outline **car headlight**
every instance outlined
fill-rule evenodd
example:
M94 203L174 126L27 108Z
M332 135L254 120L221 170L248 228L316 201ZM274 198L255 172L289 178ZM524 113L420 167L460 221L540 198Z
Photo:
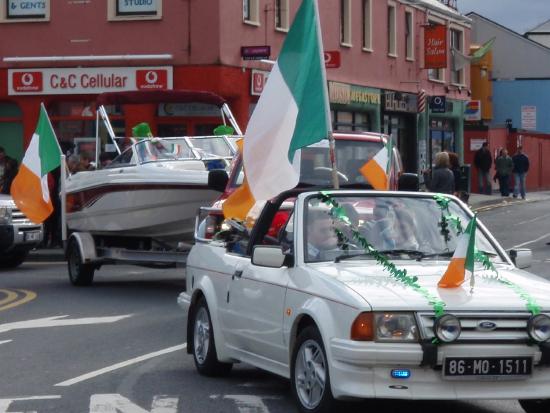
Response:
M12 218L12 209L9 207L0 207L0 224L11 224Z
M550 317L544 314L540 314L530 317L527 325L528 333L529 337L537 342L541 343L550 340Z
M390 341L413 342L418 342L418 331L413 313L375 313L375 323L376 327L375 332L375 341Z
M461 333L461 324L459 319L455 316L451 314L446 314L439 317L435 320L434 327L434 334L441 342L446 343L450 343L457 340Z

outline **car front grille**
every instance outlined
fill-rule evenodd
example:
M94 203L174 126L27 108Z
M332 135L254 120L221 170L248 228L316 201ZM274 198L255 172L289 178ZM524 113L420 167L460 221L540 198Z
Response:
M13 209L12 212L12 222L13 224L24 225L34 225L24 214L23 212L18 209Z
M456 343L491 342L527 342L529 339L527 331L527 324L531 314L520 312L497 312L487 313L465 312L449 312L459 318L462 329L461 333ZM432 340L435 336L433 328L435 319L434 313L417 313L417 320L422 339L427 340ZM494 328L486 328L492 324L494 324Z

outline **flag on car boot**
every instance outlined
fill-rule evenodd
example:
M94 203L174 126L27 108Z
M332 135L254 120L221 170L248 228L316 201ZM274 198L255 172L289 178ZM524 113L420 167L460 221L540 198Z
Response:
M222 206L222 209L225 219L235 218L244 221L246 218L248 213L255 203L255 200L251 192L245 175L243 182L240 187L235 190L224 202ZM243 139L241 138L235 143L242 154L243 148Z
M389 190L391 167L391 155L393 151L393 144L391 136L384 147L370 160L362 167L360 169L361 173L374 189L379 190Z
M285 40L277 61L274 65L258 103L249 122L244 139L244 165L251 192L256 200L269 200L284 191L295 187L299 181L299 149L327 138L331 129L328 96L317 4L315 0L303 0Z
M437 287L444 288L458 288L465 280L466 272L469 272L470 276L473 277L474 269L475 243L475 235L477 224L477 218L475 217L471 220L463 234L459 237L455 251L447 269L445 273L439 282Z
M36 130L26 151L17 175L11 186L11 194L18 208L34 223L42 223L54 211L48 187L48 173L60 166L61 151L45 109L42 104Z

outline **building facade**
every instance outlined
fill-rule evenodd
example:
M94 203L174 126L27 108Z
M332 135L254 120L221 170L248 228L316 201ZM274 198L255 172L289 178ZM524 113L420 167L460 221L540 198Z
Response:
M270 49L268 60L276 59L300 0L222 0L180 1L156 0L132 1L116 0L98 1L42 0L38 1L0 0L0 135L0 145L19 160L33 133L41 103L45 104L60 142L84 142L95 135L95 98L103 91L163 89L209 90L226 98L243 130L266 81L271 65L260 60L245 60L243 47L252 47L251 51ZM392 134L403 156L406 171L416 172L429 167L434 153L443 148L463 154L463 112L468 96L470 69L452 70L450 45L462 51L469 50L470 20L459 14L452 2L433 0L330 0L319 2L324 47L327 52L327 74L334 129L345 131L371 130ZM210 133L215 125L214 113L197 111L184 105L145 105L109 107L117 135L130 135L132 126L147 121L159 136ZM445 35L444 68L425 70L425 30L431 26L441 26ZM430 104L434 96L445 103L434 112Z

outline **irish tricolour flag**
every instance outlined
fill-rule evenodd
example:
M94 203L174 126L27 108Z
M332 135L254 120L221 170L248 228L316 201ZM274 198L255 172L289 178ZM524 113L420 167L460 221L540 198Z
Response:
M360 172L375 190L388 190L389 188L391 171L391 163L393 148L391 136L384 147L370 160L362 167L360 168Z
M467 271L472 278L474 271L475 241L475 235L477 223L476 216L470 222L463 234L459 237L455 251L448 267L445 273L437 285L441 288L457 288L465 281L466 273Z
M328 137L331 128L324 62L317 4L315 0L303 0L301 4L254 112L249 122L244 139L244 168L252 194L256 200L268 200L288 189L295 187L299 181L299 149L319 141Z
M54 211L48 187L47 174L60 165L61 152L44 106L42 106L37 127L25 154L18 173L11 186L11 194L18 208L34 223L41 223Z

